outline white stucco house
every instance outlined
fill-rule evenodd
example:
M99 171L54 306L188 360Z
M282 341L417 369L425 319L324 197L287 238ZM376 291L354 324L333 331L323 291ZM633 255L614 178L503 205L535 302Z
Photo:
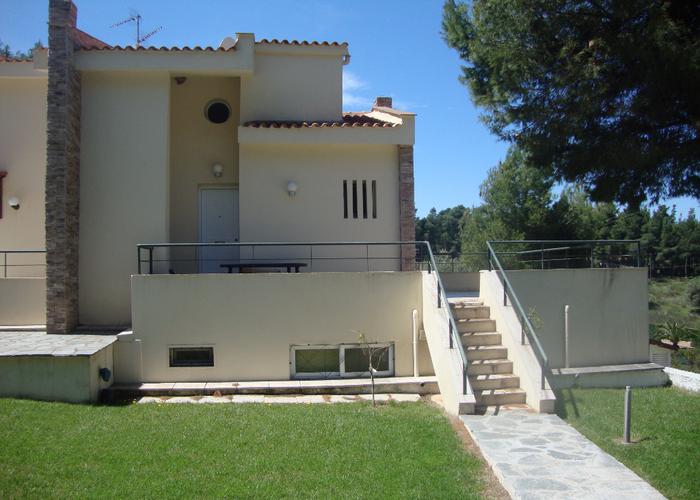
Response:
M37 51L31 61L0 60L0 270L0 363L0 394L81 401L95 399L110 386L143 393L366 390L368 345L383 353L373 366L388 390L441 391L449 412L472 412L477 405L525 403L541 411L553 411L554 370L601 365L630 366L648 362L645 270L641 268L522 272L507 275L493 252L489 257L495 269L441 277L428 246L415 240L413 161L415 114L393 108L391 97L378 97L372 109L343 113L342 72L351 59L347 43L256 39L252 32L224 38L218 47L119 47L98 40L76 27L77 7L68 0L49 0L49 50ZM563 305L573 304L572 338L562 356ZM546 323L535 332L516 298L518 292L526 307L537 307ZM646 366L643 383L656 382L657 369ZM600 343L619 346L601 354ZM597 314L603 319L592 326L587 318Z

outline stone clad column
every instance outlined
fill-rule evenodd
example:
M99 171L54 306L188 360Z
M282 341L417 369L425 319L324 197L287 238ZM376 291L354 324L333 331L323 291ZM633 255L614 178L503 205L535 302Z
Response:
M398 145L399 167L400 240L404 241L415 241L415 216L414 183L413 145ZM415 256L416 252L415 245L403 245L401 249L401 271L412 271L416 270Z
M74 44L73 35L76 24L77 9L70 0L49 0L49 44L47 114L47 156L45 206L47 303L46 312L47 332L52 333L69 333L77 326L78 318L79 177L81 87L79 74L74 67Z

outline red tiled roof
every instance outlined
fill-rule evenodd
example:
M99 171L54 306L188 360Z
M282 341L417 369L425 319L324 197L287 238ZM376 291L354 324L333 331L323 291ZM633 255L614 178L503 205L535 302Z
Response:
M9 57L3 56L0 55L0 63L4 63L25 62L32 62L32 58L18 58L10 56Z
M116 46L94 47L83 48L83 50L95 50L102 51L100 50L113 51L171 51L175 52L182 51L195 51L218 52L232 51L237 50L235 46L228 48L206 46L206 47L197 46L191 47L187 46L181 47L167 47L163 46L159 47L151 46L146 47L142 46L137 47L131 46L124 46L114 45Z
M389 128L397 126L397 124L370 117L363 113L344 113L342 121L276 121L272 120L250 121L243 124L244 127L261 128L284 128L288 129L295 128L354 128L358 127L375 128Z
M81 49L100 49L111 48L108 44L85 32L77 28L74 28L73 35L73 39L76 45Z
M322 46L343 47L347 47L349 43L345 42L339 42L317 41L309 41L301 40L303 41L282 39L283 40L273 39L262 39L256 42L256 44L273 44L282 45L305 46Z

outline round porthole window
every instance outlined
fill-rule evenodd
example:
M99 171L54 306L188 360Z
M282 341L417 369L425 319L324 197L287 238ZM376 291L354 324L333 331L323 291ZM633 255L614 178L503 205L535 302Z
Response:
M205 108L205 115L207 119L211 122L216 124L220 124L225 122L229 119L231 112L229 105L225 101L221 100L213 100L208 103Z

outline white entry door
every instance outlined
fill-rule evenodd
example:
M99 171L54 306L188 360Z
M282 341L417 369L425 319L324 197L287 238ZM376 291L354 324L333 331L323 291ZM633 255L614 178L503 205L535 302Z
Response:
M234 188L201 188L199 192L199 241L203 243L225 243L238 242L239 236L238 203L238 190ZM227 271L220 264L234 263L239 260L240 253L238 247L201 247L198 252L199 268L199 273L219 273Z

